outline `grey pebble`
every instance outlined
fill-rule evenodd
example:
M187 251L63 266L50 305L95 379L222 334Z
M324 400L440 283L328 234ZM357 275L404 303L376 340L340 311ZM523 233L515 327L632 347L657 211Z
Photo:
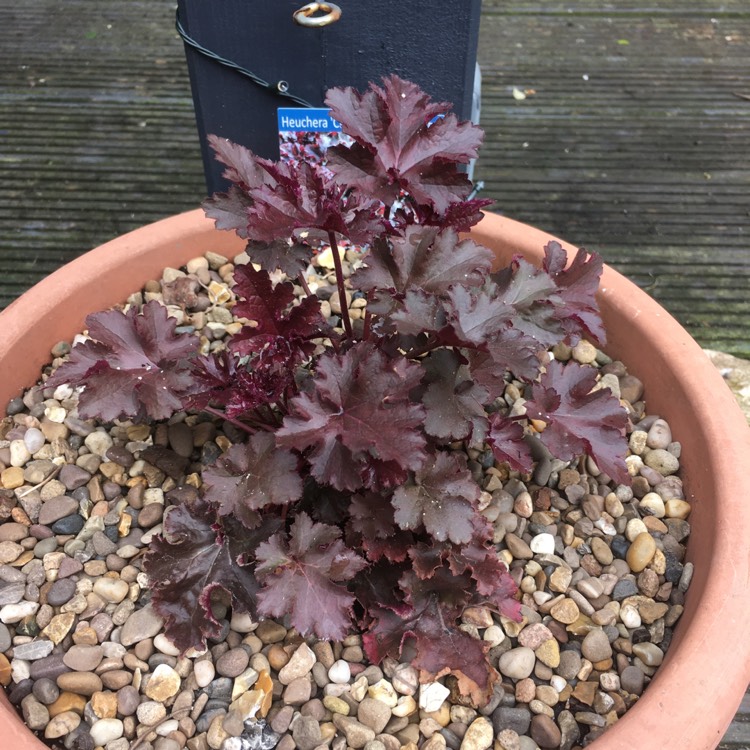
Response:
M47 593L47 602L53 606L60 606L68 602L76 594L76 582L70 578L62 578L54 582Z
M63 654L53 654L32 663L30 669L30 675L32 680L38 680L44 678L48 678L54 681L60 675L71 671L69 667L63 662Z
M0 606L8 604L15 604L21 601L24 594L25 586L23 582L19 582L15 583L6 583L0 584ZM1 652L6 649L0 649Z
M39 516L38 520L40 524L48 526L59 520L71 515L79 509L78 501L71 497L64 495L59 495L43 503L39 512Z
M623 578L615 584L612 594L612 598L617 601L620 601L628 597L636 595L638 592L638 588L636 582L631 578Z
M247 668L249 661L249 652L242 648L233 648L221 655L215 663L216 671L220 676L234 678L238 676Z
M60 690L54 681L48 678L42 678L35 681L32 690L33 694L39 702L45 705L50 705L60 696Z
M495 733L495 735L505 729L511 729L521 735L525 734L529 728L531 720L531 712L526 708L516 708L501 706L494 711L492 715L492 721Z
M14 647L14 658L29 661L35 661L46 657L50 655L54 647L54 642L47 640L35 640L28 643L22 644Z
M11 645L11 636L10 632L8 628L4 623L0 623L0 653L7 651Z
M74 464L64 464L59 472L58 479L64 484L67 491L72 491L86 484L92 478L89 472Z
M58 520L50 526L52 530L55 534L67 535L70 534L77 534L84 527L84 518L78 513L74 513Z

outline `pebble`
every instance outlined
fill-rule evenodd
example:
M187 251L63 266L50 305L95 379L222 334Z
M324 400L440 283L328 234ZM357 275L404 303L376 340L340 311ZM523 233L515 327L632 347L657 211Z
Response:
M194 668L194 675L198 687L203 688L210 684L215 675L215 669L213 663L209 660L200 660L195 663Z
M628 550L626 558L628 564L631 570L637 573L642 571L652 560L656 552L656 543L653 537L646 531L638 534L632 542Z
M581 647L581 654L590 661L595 663L609 659L612 655L612 649L608 638L603 630L596 629L590 631L584 638Z
M460 746L460 750L487 750L492 746L494 738L494 732L492 724L487 718L482 716L474 720L469 726L464 735Z
M295 651L288 662L279 672L279 680L282 684L287 685L293 680L308 674L311 670L313 665L316 661L316 656L306 643L302 643Z
M95 670L101 662L103 657L103 650L101 646L85 645L73 645L67 650L63 656L63 660L64 664L74 671L83 672L90 672Z
M378 700L366 696L359 705L357 711L357 717L360 722L374 730L376 734L383 732L392 714L390 707Z
M450 690L441 683L437 682L423 683L420 687L418 704L419 708L429 713L439 710L443 703L450 694Z
M178 693L181 685L181 679L177 672L167 664L159 664L151 674L144 692L147 696L153 700L164 702Z
M129 616L120 633L120 642L127 647L131 646L139 642L155 636L161 631L164 625L163 619L153 608L151 604L147 604L143 609L136 610Z
M95 593L107 602L114 603L119 603L127 596L129 589L128 583L121 579L106 576L98 579L94 584L93 589Z
M523 679L529 677L533 671L536 660L535 652L530 648L526 647L519 647L511 650L501 655L498 663L498 668L502 675L515 679Z
M249 661L249 652L242 648L234 648L222 654L216 662L215 667L218 674L222 676L234 678L239 676L247 668Z
M339 714L334 714L332 719L335 726L342 731L346 739L348 746L357 750L364 748L367 743L375 739L376 734L374 730L353 718Z
M96 721L92 724L89 731L92 738L97 746L104 746L113 741L120 738L123 734L124 728L123 722L119 719L115 718L104 718Z
M532 538L529 546L533 553L538 554L554 554L555 550L555 536L549 533L541 533Z
M81 717L76 713L72 711L65 711L54 716L44 730L44 736L48 739L53 739L65 736L73 732L81 724Z
M328 670L327 674L330 681L335 684L347 684L351 677L351 671L349 663L346 661L339 659L332 664Z

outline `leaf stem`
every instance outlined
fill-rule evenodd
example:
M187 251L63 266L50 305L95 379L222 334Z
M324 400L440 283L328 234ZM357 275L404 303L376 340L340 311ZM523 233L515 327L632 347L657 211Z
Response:
M308 297L314 296L312 292L309 287L304 275L304 272L300 271L298 277L298 281L302 287Z
M203 410L207 413L211 414L223 420L228 422L239 429L250 434L255 434L255 430L248 425L227 415L219 410L209 406L205 406Z
M353 338L353 333L348 310L341 258L334 231L329 231L328 236L333 258L341 310L342 321L346 334L349 339Z

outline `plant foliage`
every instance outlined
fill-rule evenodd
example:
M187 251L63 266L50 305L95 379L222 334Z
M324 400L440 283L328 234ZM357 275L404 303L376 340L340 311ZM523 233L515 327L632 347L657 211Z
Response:
M156 301L137 311L101 313L88 317L89 340L78 346L49 382L79 385L82 417L164 419L179 409L205 409L247 432L212 465L203 467L202 486L171 508L144 564L152 582L154 602L178 648L200 647L220 630L213 609L218 596L256 617L284 617L303 634L341 640L352 627L360 628L369 659L409 658L427 681L452 672L462 690L479 704L489 697L498 675L488 660L488 646L460 627L466 607L480 605L503 617L520 617L517 589L493 541L493 527L481 512L489 500L480 466L468 456L485 453L507 472L530 473L541 450L569 463L586 453L615 481L626 483L626 414L609 391L595 390L596 368L550 361L548 348L585 337L605 343L595 295L602 266L600 259L580 249L570 263L558 242L548 244L541 269L520 258L493 274L491 251L457 234L478 221L486 201L468 200L470 184L460 166L476 156L483 132L395 75L361 94L349 88L329 91L327 103L355 144L332 149L325 172L313 164L276 164L215 136L210 141L233 187L204 204L218 226L247 238L250 263L234 272L235 317L245 323L221 351L199 356L197 337L176 333L174 322ZM315 294L296 294L293 285L324 241L332 250L342 319L325 321ZM362 266L345 279L338 244L343 240L367 246ZM347 287L368 299L364 326L351 325L344 295ZM502 396L511 377L525 389L525 409L511 411Z

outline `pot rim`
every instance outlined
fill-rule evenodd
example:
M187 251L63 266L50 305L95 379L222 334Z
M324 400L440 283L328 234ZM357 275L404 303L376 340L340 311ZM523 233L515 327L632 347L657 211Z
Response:
M687 556L698 563L683 615L665 660L640 701L592 746L602 750L631 750L635 747L658 747L664 750L715 749L732 718L750 680L750 640L745 636L750 618L750 515L741 513L748 493L739 470L750 454L750 429L736 401L713 364L675 319L631 282L608 266L604 269L599 300L610 340L606 350L629 361L629 370L645 381L647 400L656 382L667 394L654 399L658 411L668 419L676 437L691 440L699 426L709 437L702 439L700 459L684 465L693 508L690 525L695 525ZM140 228L96 248L47 277L0 313L0 362L13 351L13 368L0 384L0 403L6 403L23 387L35 382L52 346L82 329L86 314L122 300L165 267L182 265L186 260L212 249L232 257L244 249L245 243L229 232L218 232L199 208ZM488 212L471 236L495 250L506 263L517 252L539 256L542 247L554 237L542 231ZM41 750L46 747L29 732L0 690L0 721L13 747ZM73 314L62 316L57 310L69 305L75 299ZM558 240L570 252L571 244ZM648 357L633 359L643 351Z

